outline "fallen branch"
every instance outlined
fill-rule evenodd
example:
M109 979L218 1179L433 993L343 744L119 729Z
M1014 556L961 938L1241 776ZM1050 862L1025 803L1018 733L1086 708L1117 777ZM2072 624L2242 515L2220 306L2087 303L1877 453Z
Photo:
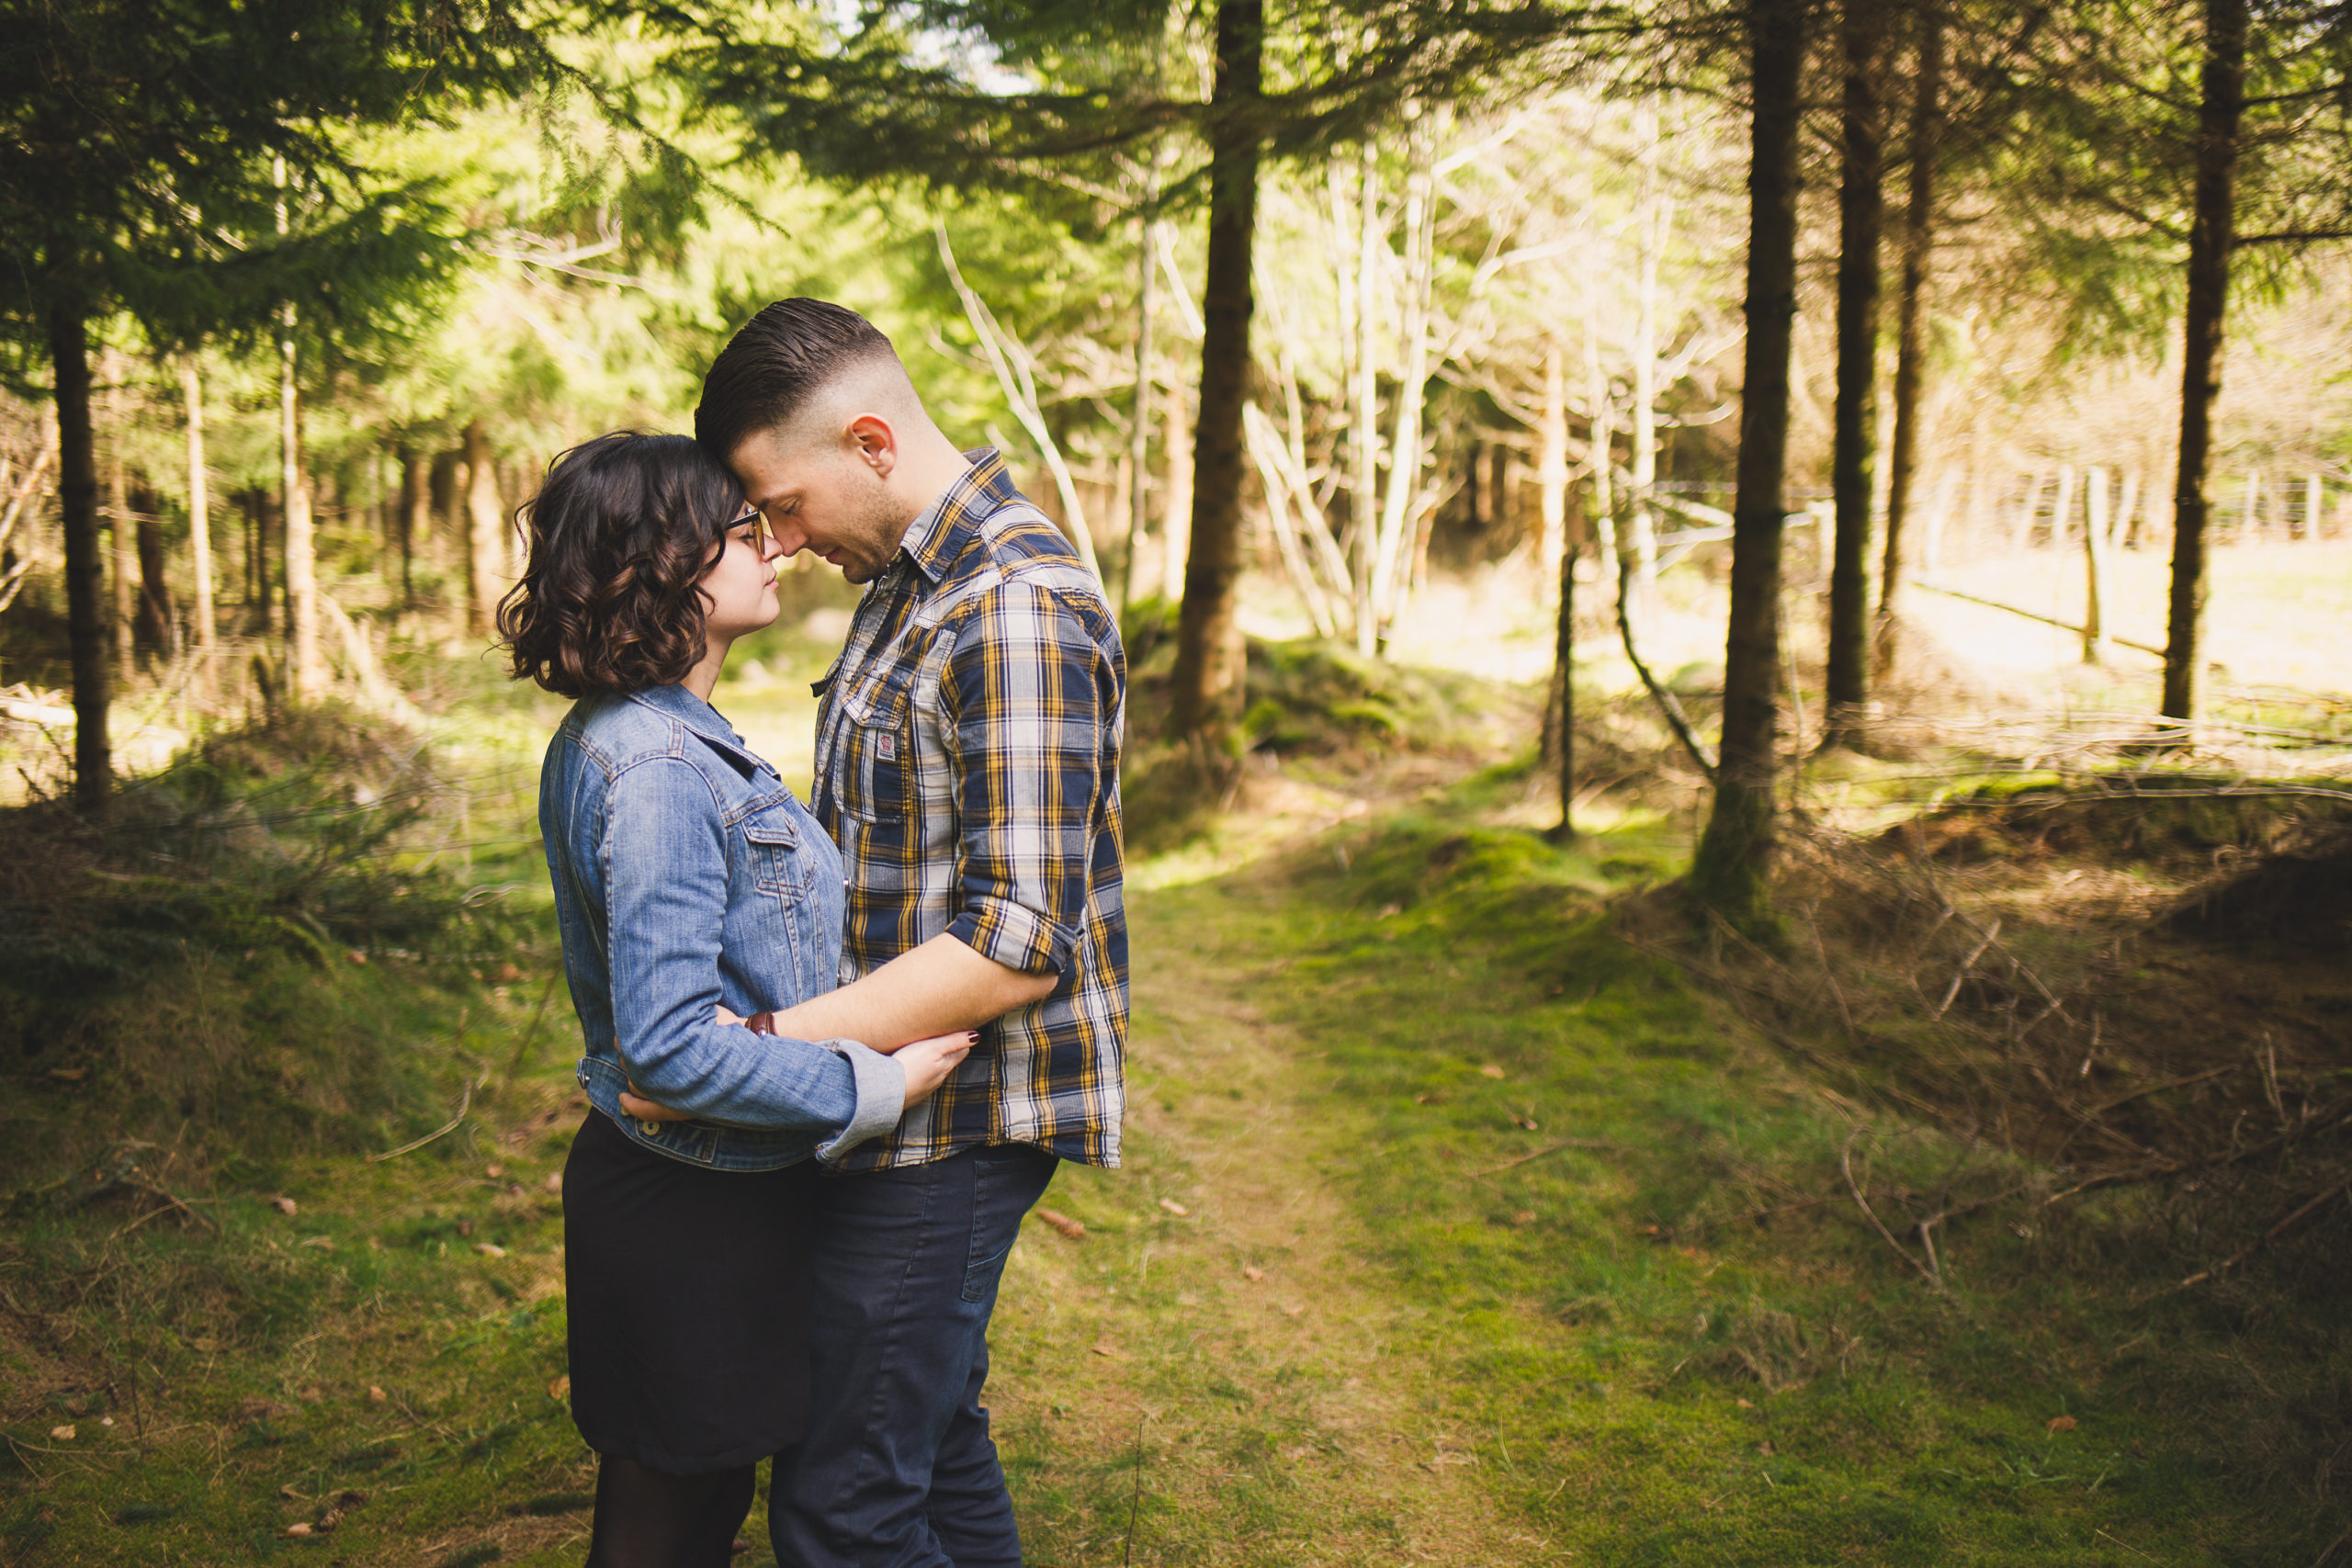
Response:
M2173 1292L2185 1291L2216 1278L2242 1264L2263 1247L2331 1200L2352 1190L2352 1179L2327 1188L2301 1204L2274 1224L2260 1235L2235 1253L2213 1266L2190 1276L2173 1288Z
M1637 650L1628 609L1632 567L1629 557L1620 554L1616 616L1623 649L1636 673L1676 737L1712 786L1718 781L1717 762L1710 757L1673 694L1659 683Z
M1851 1133L1841 1149L1840 1163L1841 1170L1854 1201L1871 1225L1886 1243L1939 1294L1948 1293L1939 1268L1923 1264L1897 1241L1871 1207L1851 1170L1851 1148L1865 1129L1858 1126ZM1928 1255L1932 1262L1934 1256L1931 1241L1928 1245Z
M365 1156L367 1163L381 1163L402 1156L426 1145L452 1131L465 1120L469 1109L471 1095L486 1081L488 1074L484 1075L466 1086L456 1115L447 1122L434 1132L392 1149Z
M1989 931L1982 931L1980 940L1955 973L1941 1000L1931 1016L1938 1021L1941 1020L1956 999L1959 991L1978 959L1995 942L2002 923L1996 917Z

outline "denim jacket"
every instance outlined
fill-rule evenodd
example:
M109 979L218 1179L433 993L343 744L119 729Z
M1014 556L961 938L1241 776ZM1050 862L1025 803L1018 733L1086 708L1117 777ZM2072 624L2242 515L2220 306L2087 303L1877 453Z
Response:
M764 1035L715 1021L718 1003L742 1016L790 1006L835 986L842 946L844 888L837 849L769 764L751 751L712 707L680 685L579 700L551 739L541 773L540 824L557 903L567 977L586 1047L577 1076L591 1102L640 1145L691 1164L729 1170L775 1169L814 1155L828 1161L897 1122L903 1105L904 1072L893 1059L848 1040L815 1042ZM639 1122L621 1112L618 1095L630 1080L649 1098L697 1118L677 1122Z

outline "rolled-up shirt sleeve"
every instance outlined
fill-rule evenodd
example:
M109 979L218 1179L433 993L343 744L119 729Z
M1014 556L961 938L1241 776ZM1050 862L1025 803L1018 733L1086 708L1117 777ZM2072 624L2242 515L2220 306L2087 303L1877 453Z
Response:
M658 758L625 771L614 781L604 845L612 1006L617 1053L638 1090L662 1105L713 1122L751 1128L809 1130L831 1135L820 1155L834 1158L850 1145L895 1122L903 1103L903 1068L856 1043L758 1035L744 1026L718 1023L720 950L729 880L726 829L717 812L679 812L680 782L657 776L655 770L689 766ZM705 788L696 775L686 790Z
M1023 973L1070 976L1083 929L1096 820L1113 782L1104 775L1115 754L1103 734L1117 712L1117 676L1111 659L1078 611L1053 589L1015 580L982 593L958 627L939 692L957 810L959 906L946 930L983 955Z

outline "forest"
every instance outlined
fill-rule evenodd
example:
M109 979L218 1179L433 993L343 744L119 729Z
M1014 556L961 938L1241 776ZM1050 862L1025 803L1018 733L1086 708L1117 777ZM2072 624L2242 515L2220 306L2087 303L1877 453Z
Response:
M887 333L943 431L1001 454L1117 609L1129 682L1121 784L1134 964L1124 1169L1063 1167L1007 1262L989 1404L1033 1563L2352 1564L2352 6L2331 0L0 0L0 1562L578 1562L595 1465L568 1415L561 1169L585 1100L537 807L540 756L566 703L506 675L493 621L523 568L525 509L560 452L609 430L688 432L711 358L770 299L837 300ZM808 552L779 563L782 616L736 648L713 702L797 791L814 767L816 699L859 592Z

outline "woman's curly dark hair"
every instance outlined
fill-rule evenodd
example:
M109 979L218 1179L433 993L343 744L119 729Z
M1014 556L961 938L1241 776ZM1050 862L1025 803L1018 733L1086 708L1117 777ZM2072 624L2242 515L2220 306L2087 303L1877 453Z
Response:
M726 468L690 436L617 432L581 444L556 458L539 492L519 513L529 542L526 573L499 604L496 624L514 675L573 698L597 692L625 694L681 681L704 652L706 601L695 589L729 522L741 510L742 488Z

